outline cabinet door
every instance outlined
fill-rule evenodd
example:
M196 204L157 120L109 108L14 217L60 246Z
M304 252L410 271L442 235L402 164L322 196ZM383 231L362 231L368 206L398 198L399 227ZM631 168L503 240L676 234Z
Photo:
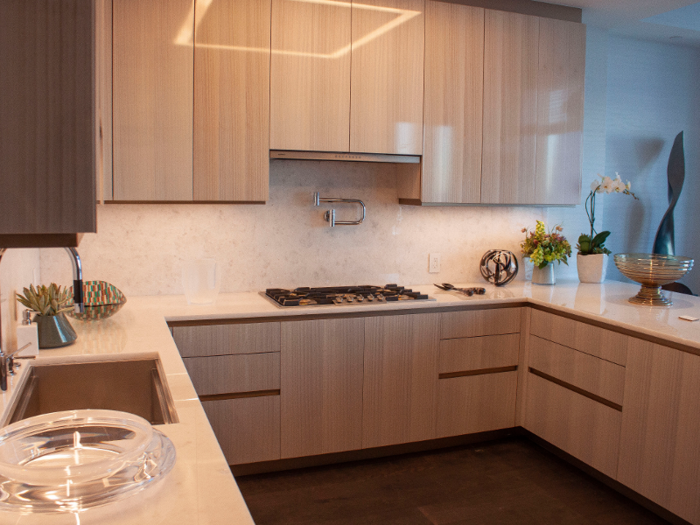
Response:
M586 30L584 24L541 18L540 25L537 100L537 138L535 188L538 203L549 204L580 204L582 161L582 142Z
M191 201L193 196L192 180L193 56L194 0L113 0L113 139L114 201Z
M539 18L531 16L487 10L485 20L483 132L483 148L481 194L481 203L522 204L536 203L538 198L534 184L536 163L537 117L537 87Z
M286 150L349 151L351 28L351 2L342 0L327 2L305 2L293 0L272 0L272 48L270 82L270 148Z
M365 337L363 419L362 446L365 448L425 440L435 438L436 401L438 374L439 328L439 314L398 315L365 319Z
M350 151L359 152L418 155L422 155L424 26L424 0L368 0L352 4L352 37Z
M222 450L229 464L232 465L280 459L280 396L262 396L209 401L201 401Z
M195 28L194 77L194 201L226 201L265 202L268 197L269 175L269 126L270 0L197 0L195 8L197 24Z
M93 76L93 2L86 0L67 0L59 2L48 2L44 0L3 0L0 4L0 208L2 215L0 234L58 234L96 231L95 202L95 164ZM3 246L12 246L12 241L4 237Z
M480 203L482 140L483 63L484 35L484 9L449 3L429 1L427 5L426 16L425 71L425 141L422 168L421 194L423 202L448 203Z
M629 353L627 361L627 376L625 388L618 481L691 523L700 523L700 403L700 356L695 355L647 342L637 340L634 350Z
M281 336L281 453L283 458L288 458L360 449L362 444L362 422L364 319L334 319L287 322L282 323Z

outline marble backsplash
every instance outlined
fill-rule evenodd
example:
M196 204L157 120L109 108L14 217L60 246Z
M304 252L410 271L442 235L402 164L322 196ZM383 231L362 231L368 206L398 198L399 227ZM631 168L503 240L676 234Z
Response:
M40 254L38 249L10 249L5 252L0 263L0 331L2 335L0 342L0 348L14 348L15 342L15 326L18 319L18 304L15 299L15 294L30 284L35 283L35 277L38 278L40 274Z
M458 282L480 281L479 262L486 249L497 248L512 250L519 255L522 227L534 225L536 219L545 219L549 224L562 223L566 234L574 246L579 233L586 231L586 218L582 208L501 207L493 206L439 207L400 206L398 202L395 178L403 175L404 166L387 164L310 161L272 161L270 168L270 198L267 205L179 205L109 204L98 206L98 234L85 234L79 249L86 280L107 280L129 295L182 294L181 274L184 260L199 257L214 257L221 266L221 292L257 291L270 287L318 286L348 284ZM331 206L313 207L312 196L316 190L324 197L358 198L367 205L367 218L361 226L341 226L331 229L323 219L323 212ZM71 283L70 260L57 250L41 250L41 282ZM357 215L356 205L336 205L338 220L354 220ZM441 273L428 274L428 259L431 252L441 253ZM574 264L559 269L560 275L575 273Z

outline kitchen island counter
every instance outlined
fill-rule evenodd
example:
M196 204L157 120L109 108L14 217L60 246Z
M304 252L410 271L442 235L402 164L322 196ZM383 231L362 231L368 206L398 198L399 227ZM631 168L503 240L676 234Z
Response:
M681 314L700 318L700 298L677 294L669 294L675 305L670 308L639 307L626 301L638 291L639 286L611 281L598 285L563 281L554 286L540 286L527 282L515 282L500 288L480 283L465 283L461 286L485 286L486 295L468 297L459 293L442 291L430 285L410 286L431 296L432 301L405 301L380 304L281 308L257 293L221 294L214 306L188 306L183 296L131 297L122 310L112 318L99 322L72 322L79 336L76 344L63 348L42 351L38 361L47 363L99 359L121 359L131 356L159 355L179 418L179 423L158 426L174 443L178 456L174 470L160 483L127 500L73 515L26 515L14 512L0 512L0 523L7 524L150 524L244 524L253 522L224 458L175 345L167 323L232 319L290 319L296 316L350 315L423 310L529 305L584 319L616 329L670 343L695 353L700 353L700 322L680 321ZM24 380L25 368L11 380L10 390L2 395L3 419L14 393Z

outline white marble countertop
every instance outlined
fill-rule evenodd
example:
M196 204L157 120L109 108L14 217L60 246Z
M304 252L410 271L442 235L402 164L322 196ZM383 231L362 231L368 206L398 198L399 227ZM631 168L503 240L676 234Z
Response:
M183 296L152 296L131 298L119 313L106 321L87 323L72 321L79 337L76 344L63 348L42 351L36 362L77 361L152 354L160 356L180 423L157 426L173 441L177 452L177 462L172 472L158 484L127 500L74 515L21 514L16 512L0 512L0 523L9 525L60 524L82 525L141 524L195 525L224 524L253 524L252 519L223 456L170 334L166 321L271 317L287 318L298 315L335 314L413 309L517 303L525 302L548 307L694 348L700 349L700 322L680 321L681 314L700 318L700 298L668 292L675 305L670 308L634 306L626 300L637 293L639 286L610 281L600 285L561 281L553 286L534 285L529 282L516 281L500 289L484 283L457 283L462 287L485 286L486 295L468 297L459 293L442 291L431 285L409 286L429 295L436 300L362 305L281 308L257 293L221 294L213 306L188 306ZM11 380L10 389L1 395L0 407L4 413L26 372L26 368Z

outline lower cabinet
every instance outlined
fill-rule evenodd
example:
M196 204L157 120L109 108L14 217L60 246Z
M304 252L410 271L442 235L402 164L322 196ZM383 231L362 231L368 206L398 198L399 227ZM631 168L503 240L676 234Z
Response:
M625 367L538 337L531 334L529 341L529 363L526 393L525 428L545 440L612 478L616 478L620 441L623 392L625 380Z
M362 436L362 447L366 448L426 440L434 438L436 417L435 407L437 391L439 327L440 314L416 314L366 318L365 323L364 373Z
M202 401L202 404L222 450L227 460L230 465L252 463L280 459L280 395L267 395L256 397L246 397L222 400Z
M622 414L622 427L618 481L691 523L700 524L700 356L649 342L637 340L634 350L628 354L624 410Z
M364 319L360 318L283 322L281 331L281 458L290 458L360 449L362 444L363 353L364 349Z
M515 427L515 411L520 333L511 334L447 339L440 341L437 410L437 424L436 437L445 437Z

